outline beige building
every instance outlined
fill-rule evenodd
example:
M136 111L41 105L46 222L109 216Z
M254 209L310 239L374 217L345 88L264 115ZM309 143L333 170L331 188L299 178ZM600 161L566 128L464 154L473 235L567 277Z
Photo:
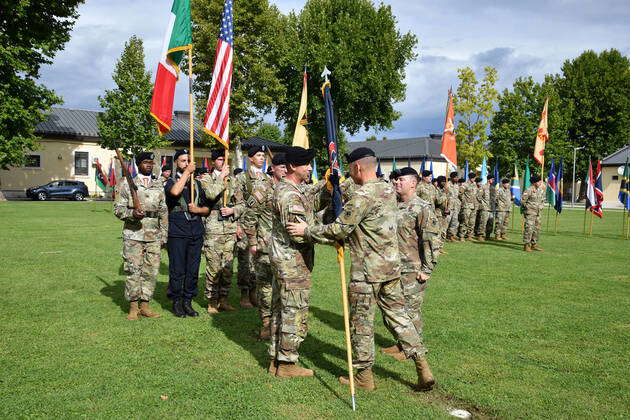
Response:
M618 196L623 172L623 168L627 159L630 158L630 144L603 159L601 164L602 166L602 182L604 197L603 207L608 208L622 208L622 203L619 201Z

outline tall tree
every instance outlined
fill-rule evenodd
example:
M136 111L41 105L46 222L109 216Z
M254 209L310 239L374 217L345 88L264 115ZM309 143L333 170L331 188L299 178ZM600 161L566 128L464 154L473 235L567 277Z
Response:
M299 13L290 13L284 20L286 28L278 40L282 48L279 64L279 78L287 90L285 100L279 101L276 111L277 117L289 127L295 127L301 94L303 69L306 65L309 73L308 127L311 146L319 150L322 163L327 162L323 103L320 89L322 82L320 75L326 65L331 71L332 94L340 135L338 139L341 157L345 147L345 131L353 135L363 128L387 129L392 127L392 122L400 117L400 113L394 109L394 102L404 101L406 88L404 81L406 65L417 56L414 51L417 41L416 36L411 33L402 34L397 28L397 23L390 6L381 4L376 6L369 0L308 0Z
M280 143L290 145L292 142L292 137L287 136L287 130L283 133L278 125L272 123L264 122L259 125L254 134L257 136Z
M34 131L36 125L45 119L45 113L53 105L62 103L62 99L37 81L40 75L40 69L43 64L50 64L56 54L70 38L70 32L78 16L77 8L84 0L59 0L55 1L33 0L0 0L0 168L4 169L23 163L25 159L25 153L37 148L36 137Z
M472 68L468 67L458 69L458 77L460 81L456 94L453 98L454 109L457 121L456 136L458 151L458 159L461 163L468 159L471 168L475 168L480 165L484 157L489 157L493 155L487 150L488 128L494 113L494 105L498 98L498 93L494 86L498 78L497 70L493 67L487 65L484 69L485 75L480 85Z
M278 41L283 31L282 16L275 6L270 6L267 0L240 0L233 4L234 34L234 46L232 88L230 107L230 138L238 141L252 135L261 122L263 115L270 112L275 103L284 97L285 89L278 78L276 70L281 48ZM193 55L194 89L197 100L198 114L204 115L211 82L220 21L224 0L199 0L192 2L193 36Z
M109 149L120 148L124 153L135 154L142 150L153 150L158 147L166 145L166 141L157 134L155 123L149 112L150 108L152 92L151 74L145 69L143 41L134 35L126 43L122 54L114 69L112 77L116 85L115 89L105 91L105 95L97 99L104 110L97 118L97 122L102 146Z

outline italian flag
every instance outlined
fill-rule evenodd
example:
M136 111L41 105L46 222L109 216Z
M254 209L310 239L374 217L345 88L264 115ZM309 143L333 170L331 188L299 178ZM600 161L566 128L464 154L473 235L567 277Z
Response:
M191 23L190 0L174 0L171 10L166 35L164 41L161 57L157 70L151 105L151 114L156 120L160 136L170 132L172 121L174 92L176 83L179 77L179 66L185 51L192 51L192 34Z

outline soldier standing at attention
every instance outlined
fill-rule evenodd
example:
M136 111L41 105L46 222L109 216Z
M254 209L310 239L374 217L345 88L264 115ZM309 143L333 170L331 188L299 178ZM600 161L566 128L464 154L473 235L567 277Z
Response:
M194 180L195 184L194 196L191 200L190 187L190 178L195 170L195 162L189 162L189 155L186 149L175 151L174 160L176 167L176 173L174 178L169 178L164 184L164 188L169 214L168 247L169 259L169 283L166 295L173 301L173 312L176 317L198 316L197 312L191 307L191 301L197 294L197 283L204 233L204 228L202 216L206 216L209 212L204 192L199 181Z
M249 250L247 236L241 223L239 223L237 230L237 256L238 264L237 285L241 292L240 307L246 309L253 308L256 304L256 278L252 256ZM264 146L253 146L248 149L249 164L247 170L240 173L236 176L237 187L242 198L245 203L249 201L254 181L268 179L269 177L262 169L265 161L267 148Z
M349 286L351 342L354 355L354 365L357 370L354 383L362 389L375 390L372 368L374 361L374 305L378 306L382 312L384 323L399 343L405 356L414 359L418 376L418 389L429 390L435 383L424 355L426 351L422 345L421 339L406 309L400 278L401 274L400 254L398 249L397 218L398 210L395 191L391 184L380 181L376 176L377 161L374 152L368 148L360 147L347 156L351 176L359 187L347 203L335 222L325 225L306 222L288 224L291 235L322 243L328 243L348 238L351 256L351 273ZM349 384L348 377L339 377L341 384Z
M162 165L160 179L163 181L161 182L166 182L167 179L171 177L172 173L172 165L167 163L163 167Z
M523 194L521 201L524 212L524 231L523 235L524 251L528 252L535 251L544 251L538 246L538 242L541 224L541 219L542 211L545 206L545 188L542 187L542 179L535 175L530 177L531 185Z
M447 216L447 225L446 240L450 242L454 241L457 235L459 224L459 218L461 206L461 202L459 198L460 185L459 182L459 177L457 172L450 172L450 181L448 187L448 207L449 213Z
M211 158L214 168L212 172L203 176L200 182L210 206L211 210L205 221L205 234L203 251L206 261L205 280L205 296L208 300L207 312L213 315L221 310L230 311L236 310L227 302L232 280L234 252L236 240L237 221L246 210L239 190L237 190L235 180L229 176L229 167L225 163L225 149L216 149L211 152ZM224 202L224 194L228 194L226 204Z
M436 214L439 221L440 231L440 235L439 235L441 247L439 250L440 254L448 254L443 248L443 245L446 238L446 233L448 225L448 218L450 214L448 201L449 193L449 186L445 176L438 176L436 180L436 188L439 200L443 202L443 204L436 208Z
M460 187L460 200L462 204L461 212L462 216L462 221L459 232L460 241L468 240L474 242L474 229L476 217L477 196L476 174L471 172L468 176L468 181L463 183Z
M137 320L140 315L149 318L157 318L161 316L149 309L149 302L153 296L156 284L161 258L161 248L166 244L168 231L168 213L163 188L163 184L152 175L154 163L154 153L143 152L136 155L136 162L139 172L134 181L137 188L137 193L141 208L135 210L130 188L125 177L119 184L113 208L114 216L124 221L123 230L123 249L124 269L127 276L125 284L125 299L131 303L127 320Z
M487 227L491 211L491 184L494 179L494 175L488 175L486 184L481 185L482 179L478 177L477 182L478 187L477 196L477 200L479 204L478 210L476 231L477 241L485 241L486 237Z
M250 197L247 203L248 211L242 224L247 235L249 250L254 260L254 265L256 269L256 300L258 304L259 314L262 325L258 336L260 340L270 340L270 326L272 311L272 294L273 272L270 259L270 249L273 219L273 195L275 187L287 173L285 153L276 153L272 159L272 177L254 180Z
M437 216L440 222L440 226L443 226L444 212L446 210L447 200L446 195L442 194L432 182L432 173L429 169L422 172L422 181L417 185L416 194L422 199L430 204L432 209ZM439 235L433 239L435 243L433 248L441 249L443 244L440 235Z
M510 181L507 179L501 179L501 185L496 194L495 209L496 207L495 236L495 240L507 240L506 234L512 206L512 195L510 189Z

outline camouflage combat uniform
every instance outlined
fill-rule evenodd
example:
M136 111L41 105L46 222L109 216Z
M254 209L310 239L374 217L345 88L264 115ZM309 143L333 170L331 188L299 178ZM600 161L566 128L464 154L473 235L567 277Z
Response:
M421 309L427 282L418 279L418 273L422 273L430 276L437 262L438 252L431 247L431 239L439 229L439 223L428 203L414 195L409 201L398 201L397 226L397 233L401 264L401 284L407 311L421 339L423 325ZM426 354L426 349L420 352Z
M460 195L462 219L462 223L460 224L459 235L460 238L468 238L474 236L474 227L476 218L477 194L478 189L476 185L475 181L469 180L460 186Z
M223 180L219 178L217 171L206 174L199 180L210 206L210 212L205 220L205 228L203 252L206 260L205 280L205 287L204 296L210 300L214 300L228 296L231 286L233 271L233 264L237 225L237 221L244 212L245 208L240 191L236 187L234 179L227 177ZM227 188L227 207L234 208L234 215L225 218L221 216L220 208L224 207L224 192Z
M512 208L511 193L510 189L507 189L500 186L496 194L495 201L496 212L495 233L497 237L506 236L510 213Z
M116 196L113 207L113 211L116 217L124 221L123 232L123 248L124 270L127 276L125 287L125 298L129 301L150 301L154 293L161 259L161 245L167 241L168 233L168 210L165 200L163 183L156 179L151 179L146 186L139 175L133 180L138 189L138 197L145 215L142 219L133 218L133 201L129 186L125 178L118 184Z
M441 237L441 232L444 230L445 224L445 217L444 210L446 209L447 201L447 196L432 184L430 183L420 182L416 188L416 194L430 205L438 219L440 228L440 234L432 239L435 243L433 247L442 248L443 242Z
M351 340L354 354L354 366L359 369L370 368L374 362L374 326L375 304L381 309L385 325L396 339L407 357L415 358L423 355L423 349L420 337L406 310L400 279L400 257L398 249L397 226L397 205L394 189L389 183L374 179L359 186L334 223L325 225L309 225L304 234L307 240L314 240L321 243L348 238L351 256L351 271L349 287Z
M273 194L273 216L270 255L274 276L273 281L271 331L269 354L273 360L295 363L299 358L298 347L307 335L307 323L311 284L311 274L314 263L314 246L312 241L301 237L290 236L286 229L287 223L303 220L310 224L314 223L314 214L328 204L330 197L324 181L312 186L304 184L297 185L283 178L275 187Z
M533 185L528 188L523 194L521 199L522 207L524 210L524 223L523 244L535 244L538 242L542 212L545 206L545 187L543 183L539 188Z
M475 232L477 236L486 236L486 232L491 210L490 189L493 187L488 183L482 185L478 188L477 195L478 208L476 228L476 232Z
M448 199L448 207L449 213L446 217L446 222L447 228L446 237L451 238L457 236L459 225L459 217L461 206L461 202L459 198L459 183L453 183L449 181L448 186L448 191L447 195Z

